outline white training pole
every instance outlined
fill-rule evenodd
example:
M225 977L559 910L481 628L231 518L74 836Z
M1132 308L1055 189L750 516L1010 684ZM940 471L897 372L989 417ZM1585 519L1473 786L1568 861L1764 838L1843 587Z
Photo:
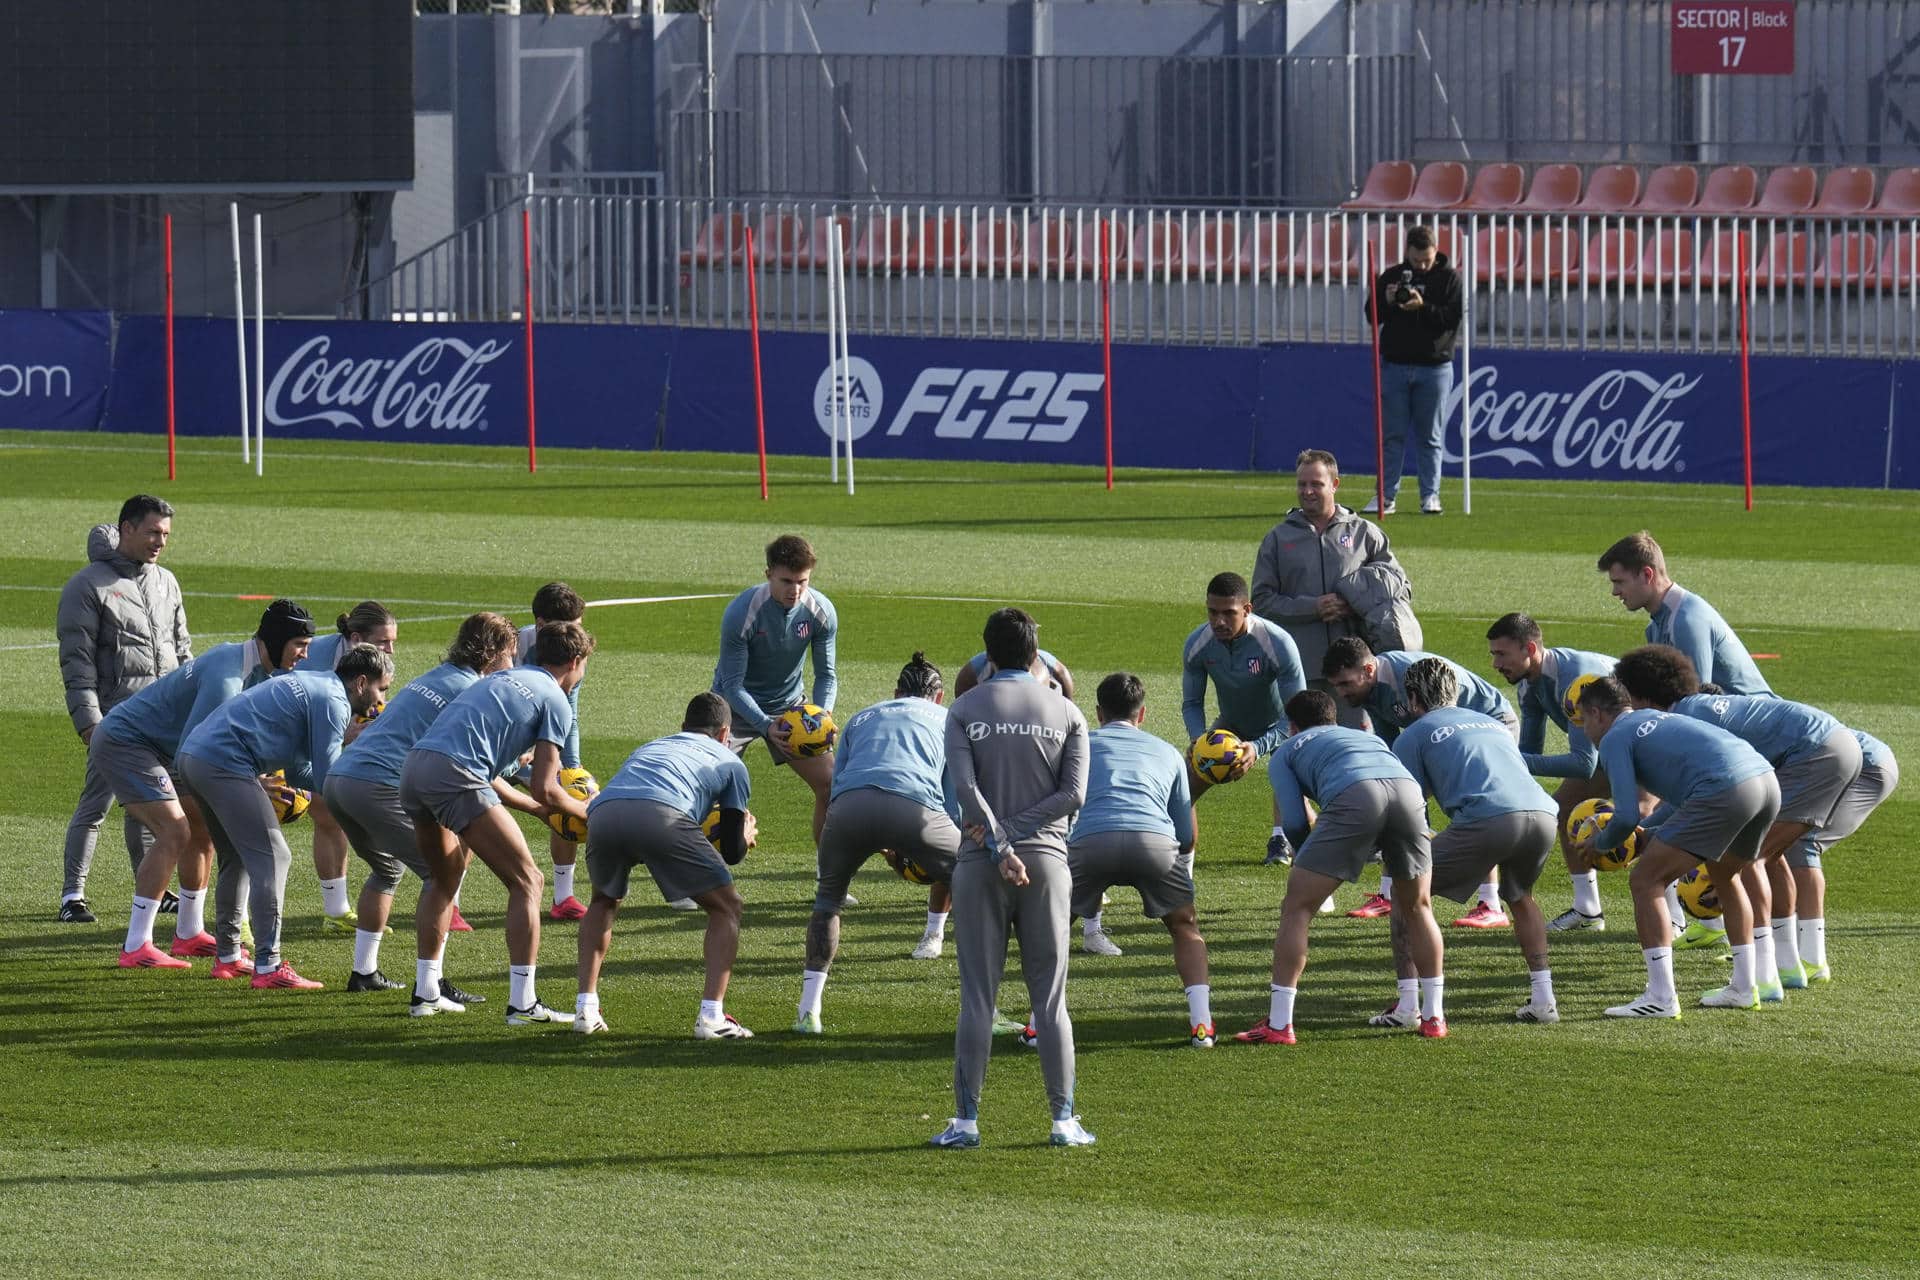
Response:
M257 212L253 219L254 244L255 334L254 422L256 434L254 457L256 476L264 476L265 409L264 286L262 216Z
M837 219L829 218L828 224L832 232L827 248L828 269L827 290L830 406L830 479L837 482L839 478L840 417L843 387L838 359L838 309L840 298L836 283L839 277L839 240Z
M838 356L840 372L838 385L846 392L840 398L846 433L844 444L847 492L851 496L855 491L852 420L851 415L850 388L846 385L851 378L849 342L850 323L846 283L844 245L839 249L840 267L834 274L834 286L840 293L839 313L840 323ZM843 230L836 221L834 228L835 244L840 246Z
M233 260L238 379L240 406L240 429L243 463L251 462L250 398L248 392L247 359L245 333L244 276L241 249L240 223L237 203L230 203L230 218Z
M1473 287L1472 264L1467 260L1471 252L1463 252L1463 257L1462 380L1462 435L1463 514L1471 515L1472 436L1471 353L1472 349L1473 319L1472 307Z

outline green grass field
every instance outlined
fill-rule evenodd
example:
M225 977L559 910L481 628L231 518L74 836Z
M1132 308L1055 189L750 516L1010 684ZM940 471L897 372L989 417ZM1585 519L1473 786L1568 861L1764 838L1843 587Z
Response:
M1560 1026L1512 1024L1527 983L1510 935L1447 930L1450 1037L1444 1045L1363 1025L1393 991L1384 923L1322 918L1301 993L1298 1048L1191 1051L1165 933L1121 890L1107 916L1123 958L1075 957L1069 992L1079 1046L1078 1104L1099 1146L1050 1150L1037 1062L999 1041L983 1107L984 1149L944 1154L923 1145L949 1114L955 963L910 961L925 899L874 861L856 882L818 1040L790 1036L812 880L806 788L751 757L762 844L742 869L747 918L729 1009L761 1034L749 1043L693 1043L701 926L636 887L601 985L609 1036L508 1030L500 886L476 866L447 968L491 1000L471 1017L409 1020L402 998L345 994L351 940L322 933L306 823L295 828L285 952L328 991L290 996L113 964L131 889L116 818L109 821L89 888L98 926L55 925L62 834L84 764L64 711L51 634L57 589L84 561L85 533L135 491L161 492L179 508L169 553L200 646L249 632L267 593L296 596L324 619L369 596L401 615L400 680L434 663L461 615L486 606L523 619L535 586L561 576L588 597L713 596L589 610L600 646L582 693L586 764L605 778L638 742L674 729L687 697L709 682L722 598L759 579L768 537L799 530L820 548L816 584L840 610L843 714L884 696L913 648L956 672L992 606L1023 603L1080 678L1083 710L1101 673L1130 667L1149 681L1149 728L1179 740L1177 653L1214 571L1249 571L1259 538L1291 504L1291 476L1125 472L1111 494L1086 470L864 462L855 499L828 486L825 459L775 459L772 502L758 503L750 459L548 452L536 477L511 450L276 442L264 482L243 471L228 442L186 441L175 484L153 439L0 435L0 694L9 745L0 767L0 972L8 998L0 1047L0 1275L125 1276L226 1271L319 1277L721 1274L1507 1276L1911 1276L1920 1124L1920 1025L1908 1013L1917 893L1907 854L1920 803L1913 778L1829 863L1832 984L1756 1014L1691 1011L1678 1025L1609 1024L1599 1012L1642 986L1622 876L1604 884L1613 931L1554 939ZM1726 489L1483 482L1470 518L1450 515L1389 522L1432 647L1488 675L1483 632L1505 610L1532 611L1554 644L1619 652L1641 639L1592 564L1614 537L1645 525L1667 546L1676 579L1710 597L1758 653L1772 683L1919 758L1920 494L1767 489L1750 515ZM1270 792L1259 773L1204 800L1197 875L1222 1033L1262 1016L1282 874L1260 867ZM575 928L550 923L542 945L542 996L571 1007ZM410 974L412 884L405 885L382 965ZM1682 1001L1722 981L1715 959L1679 956ZM1550 869L1541 896L1550 914L1568 904L1566 877Z

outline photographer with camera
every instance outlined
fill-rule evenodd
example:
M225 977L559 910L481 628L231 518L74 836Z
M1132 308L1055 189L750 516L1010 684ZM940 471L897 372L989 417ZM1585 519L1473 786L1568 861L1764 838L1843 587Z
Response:
M1423 514L1441 514L1440 484L1444 404L1453 387L1452 353L1463 311L1461 279L1438 251L1433 229L1420 224L1407 231L1405 259L1380 274L1366 306L1370 322L1377 297L1382 396L1384 403L1384 514L1393 514L1403 467L1406 438L1412 429ZM1377 499L1364 509L1369 515L1378 512Z

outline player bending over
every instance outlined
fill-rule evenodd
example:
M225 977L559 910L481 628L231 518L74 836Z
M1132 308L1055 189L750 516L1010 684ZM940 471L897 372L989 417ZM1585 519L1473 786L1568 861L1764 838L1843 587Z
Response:
M1828 823L1818 831L1810 832L1786 852L1784 874L1772 880L1775 902L1797 905L1798 948L1808 982L1828 982L1833 977L1826 950L1824 857L1833 845L1856 832L1870 814L1893 794L1899 782L1899 765L1890 747L1871 735L1857 730L1853 731L1862 751L1863 767L1852 785L1847 788ZM1773 876L1775 864L1769 864L1769 873Z
M516 662L523 666L530 660L534 639L540 626L558 622L581 622L584 616L585 600L566 583L558 581L547 583L537 590L530 605L534 623L519 629ZM583 919L586 909L578 900L574 887L579 844L553 831L549 836L549 853L554 872L548 918L559 921ZM567 692L573 716L572 729L560 749L561 770L582 770L579 686Z
M1765 695L1772 692L1742 641L1707 600L1675 584L1669 576L1662 549L1649 532L1644 530L1620 539L1600 556L1597 568L1608 576L1612 594L1629 611L1645 610L1650 617L1644 632L1646 643L1675 646L1690 658L1701 682L1715 683L1731 693Z

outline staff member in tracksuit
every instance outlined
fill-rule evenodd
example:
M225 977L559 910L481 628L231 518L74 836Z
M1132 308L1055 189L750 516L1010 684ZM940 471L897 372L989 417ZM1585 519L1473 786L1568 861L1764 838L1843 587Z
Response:
M982 635L995 675L953 703L946 727L947 762L961 810L964 836L953 881L962 1002L955 1036L955 1118L931 1143L944 1147L978 1147L978 1103L990 1051L999 980L1005 966L1009 931L1017 936L1052 1116L1051 1144L1084 1145L1094 1142L1073 1111L1074 1048L1065 999L1071 878L1066 857L1067 822L1085 801L1088 765L1088 730L1083 716L1072 703L1038 683L1029 671L1037 652L1037 624L1023 610L1007 608L990 615Z

